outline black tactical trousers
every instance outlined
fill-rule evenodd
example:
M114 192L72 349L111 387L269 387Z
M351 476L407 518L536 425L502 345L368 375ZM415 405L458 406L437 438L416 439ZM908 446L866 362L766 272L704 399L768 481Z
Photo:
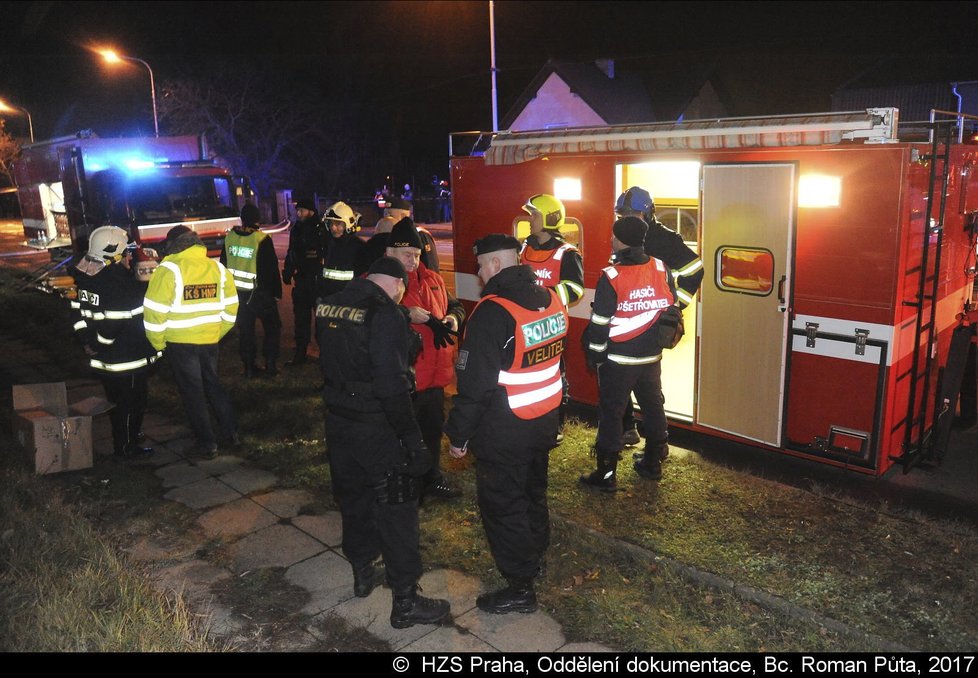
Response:
M309 344L313 334L311 329L315 319L316 288L313 282L296 283L292 290L293 311L295 328L295 345L297 353L304 353Z
M239 351L242 361L247 364L253 363L257 354L257 345L255 329L257 321L261 321L263 331L262 354L267 361L274 361L278 359L280 352L280 340L282 323L279 314L277 305L273 302L270 304L240 303L237 314L236 325L239 335Z
M440 467L440 456L444 419L444 388L430 388L416 393L413 398L413 408L425 445L433 456L433 465L423 479L426 486L436 485L441 482L443 477Z
M342 549L354 568L361 568L382 554L388 581L394 591L412 590L422 573L419 545L418 504L416 498L399 504L381 500L381 488L386 487L388 473L395 467L402 454L399 441L389 426L372 422L359 422L326 413L326 435L334 496L340 508L343 534Z
M663 406L664 402L661 387L661 362L639 365L622 365L609 360L600 365L598 372L599 398L599 422L595 449L600 452L620 452L622 448L623 425L622 420L633 391L643 415L646 439L651 442L661 442L667 439L667 423Z
M476 474L477 482L477 497L483 524L492 555L501 574L508 579L530 579L536 575L538 566L549 545L550 530L547 495L549 448L552 444L552 435L546 443L526 455L526 462L517 464L491 462L477 456Z
M195 344L167 343L165 351L165 357L170 366L192 430L201 444L208 445L218 442L211 422L208 405L213 409L219 425L221 439L229 439L236 431L236 420L231 400L227 391L220 382L217 372L218 362L218 344Z
M112 432L114 452L123 455L127 446L135 444L142 425L147 402L148 382L148 372L144 369L138 372L126 372L118 374L100 374L107 399L115 405L109 412L109 416Z

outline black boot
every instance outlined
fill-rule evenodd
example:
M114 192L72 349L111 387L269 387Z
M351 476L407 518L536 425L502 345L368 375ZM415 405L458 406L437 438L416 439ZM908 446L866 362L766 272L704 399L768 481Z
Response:
M616 474L619 452L608 452L596 450L597 462L597 469L589 475L580 477L579 482L589 488L607 492L615 492L617 489Z
M657 481L661 479L662 475L662 462L661 451L655 447L646 447L646 453L642 459L634 462L633 466L637 474L643 478L650 480Z
M304 365L307 361L307 357L304 346L302 349L296 349L294 356L292 360L285 363L286 367L291 367Z
M438 624L450 614L450 606L448 600L427 598L418 594L417 586L412 586L409 590L394 591L390 620L391 627L399 629L406 628L419 624Z
M275 359L266 359L266 363L265 372L268 377L273 378L278 375L278 371L276 361Z
M508 579L508 586L493 592L480 595L477 599L477 607L481 610L492 614L523 613L531 613L537 610L537 600L533 586L532 579Z
M363 598L367 597L377 586L383 583L385 575L385 568L379 563L372 562L360 568L353 567L354 583L354 593L356 597Z
M633 453L633 459L643 462L646 458L649 453L654 457L658 458L660 462L666 460L669 455L669 447L667 442L652 443L647 440L644 451Z

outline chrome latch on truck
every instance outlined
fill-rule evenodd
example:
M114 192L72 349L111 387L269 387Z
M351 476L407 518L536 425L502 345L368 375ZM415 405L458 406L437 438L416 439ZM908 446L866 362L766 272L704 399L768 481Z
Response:
M815 347L816 335L819 327L819 323L807 322L805 323L806 337L806 347L811 348Z
M855 331L856 342L855 349L855 354L861 356L865 355L866 344L870 331L866 329L861 329L857 328Z

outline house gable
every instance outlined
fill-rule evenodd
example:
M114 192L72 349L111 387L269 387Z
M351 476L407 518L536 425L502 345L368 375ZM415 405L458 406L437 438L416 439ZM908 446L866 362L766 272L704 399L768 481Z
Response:
M545 81L510 125L510 129L517 131L555 128L604 125L608 123L579 96L571 90L570 86L555 72L551 72Z

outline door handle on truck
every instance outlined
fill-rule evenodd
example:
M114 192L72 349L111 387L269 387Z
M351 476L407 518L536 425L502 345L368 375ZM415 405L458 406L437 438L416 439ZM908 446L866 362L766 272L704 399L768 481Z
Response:
M777 292L779 304L779 311L783 313L786 309L785 298L785 290L786 276L782 275L778 283L778 287Z

